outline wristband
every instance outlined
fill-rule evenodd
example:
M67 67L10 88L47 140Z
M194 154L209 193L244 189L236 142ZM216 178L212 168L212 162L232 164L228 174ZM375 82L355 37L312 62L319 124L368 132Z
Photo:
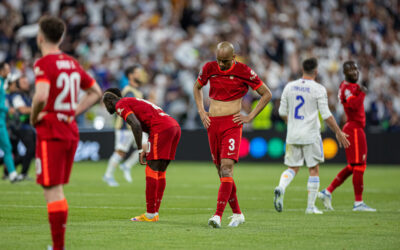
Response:
M143 152L143 149L138 149L138 152L139 154Z

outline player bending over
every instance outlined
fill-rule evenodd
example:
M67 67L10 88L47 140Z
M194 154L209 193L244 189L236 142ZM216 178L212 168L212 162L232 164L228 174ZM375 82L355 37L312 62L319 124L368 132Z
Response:
M36 147L36 165L37 183L43 187L48 210L48 216L50 224L54 250L64 249L64 238L68 211L68 207L63 190L63 185L68 183L79 138L78 128L74 118L99 100L101 96L100 88L93 78L86 73L75 59L61 52L59 48L65 29L64 21L56 17L46 16L39 19L39 30L37 36L37 44L42 54L41 58L34 64L35 82L35 93L33 97L32 108L30 119L31 124L35 126L37 132ZM86 90L86 94L78 104L78 94L80 89Z
M114 187L119 185L114 178L114 172L118 165L123 160L130 148L134 143L134 139L129 127L126 123L121 117L117 117L115 125L115 145L114 143L115 150L108 162L107 168L103 179L109 186ZM142 68L138 65L128 67L125 71L125 74L129 81L129 84L123 88L122 93L122 97L130 97L143 98L143 95L138 88L141 85L140 76L142 72ZM120 167L124 174L124 178L129 182L132 182L131 171L132 166L138 162L138 155L136 148L131 154L126 161L121 164ZM142 137L142 144L147 143L147 134L144 133Z
M319 111L322 117L328 125L335 133L340 146L348 147L349 143L345 134L341 131L336 122L329 109L326 90L322 85L315 81L318 72L317 68L318 64L316 58L310 58L303 61L302 65L303 69L303 73L302 78L288 83L285 87L282 94L279 110L279 114L285 121L287 125L286 149L284 163L289 168L281 174L279 185L274 190L275 197L274 202L275 209L281 213L283 209L283 199L285 190L298 172L300 167L304 165L304 160L309 170L309 177L307 185L308 195L306 214L322 214L322 212L316 208L315 202L320 184L319 175L319 163L324 162L324 156L320 131Z
M228 42L222 42L218 44L216 52L216 61L209 62L204 65L193 88L194 95L200 117L204 126L207 130L211 154L221 182L218 194L217 203L217 208L215 214L209 219L208 224L215 228L221 227L221 218L228 201L233 211L230 222L228 226L235 227L245 222L245 218L240 209L236 194L237 190L233 177L233 170L234 164L239 160L239 149L242 133L242 124L251 122L267 104L271 98L271 93L267 86L261 81L255 72L246 65L235 60L234 49L233 45ZM249 86L261 96L261 98L257 105L247 117L240 114L242 97L247 93ZM203 98L202 87L209 82L210 84L210 107L209 112L204 111Z
M359 86L357 83L359 76L358 67L354 61L348 61L343 64L343 72L345 76L345 80L340 84L339 95L339 99L343 106L347 117L347 121L342 130L349 135L350 146L346 150L347 166L341 170L332 182L329 187L319 193L318 196L323 202L326 209L333 210L331 202L332 197L331 193L347 179L353 173L353 184L355 199L353 211L369 211L374 212L377 210L368 206L364 203L362 198L363 188L363 175L366 168L367 152L367 143L364 131L366 119L365 118L364 103L365 93L368 89L364 86Z
M141 164L145 165L147 159L147 165L145 170L146 176L146 198L147 212L139 216L132 218L131 221L145 221L154 222L159 220L159 210L166 184L166 170L171 160L174 160L177 146L179 142L181 131L179 124L159 107L143 99L130 97L122 98L120 90L115 88L110 88L105 91L103 97L103 101L109 113L114 114L115 112L125 120L131 128L133 134L136 142L139 154L139 160ZM149 151L144 152L141 144L143 131L149 134Z

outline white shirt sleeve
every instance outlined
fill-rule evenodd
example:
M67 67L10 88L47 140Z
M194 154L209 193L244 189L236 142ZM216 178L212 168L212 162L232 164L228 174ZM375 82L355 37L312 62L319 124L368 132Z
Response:
M12 105L15 109L19 109L18 108L26 106L24 100L23 102L23 98L19 95L17 95L13 97L12 101Z
M288 110L287 90L287 87L285 87L282 94L280 102L279 113L280 116L288 116L289 111Z
M325 120L331 116L333 116L332 115L329 109L328 102L327 93L325 88L321 88L321 90L320 94L317 98L318 105L318 109L320 113L323 120Z

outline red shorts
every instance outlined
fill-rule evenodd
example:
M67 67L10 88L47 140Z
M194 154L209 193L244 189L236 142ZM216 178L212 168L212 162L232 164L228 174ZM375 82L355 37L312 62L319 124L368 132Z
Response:
M36 167L37 183L44 186L50 186L68 183L74 159L75 154L78 144L78 140L41 140L37 139L36 144Z
M351 123L346 123L344 127L343 128L343 132L349 135L348 139L350 143L350 146L346 149L345 149L347 161L350 164L365 164L367 160L367 145L366 136L363 128L361 128L358 126Z
M150 153L149 151L146 160L157 160L161 159L166 160L174 160L178 143L181 135L181 130L179 126L175 126L164 130L160 132L154 132L150 131L149 140L148 138Z
M221 159L231 159L238 163L239 155L239 147L241 142L242 132L242 125L237 125L239 124L233 122L233 114L228 116L210 117L211 122L209 128L207 129L210 148L214 164L219 165L221 164Z

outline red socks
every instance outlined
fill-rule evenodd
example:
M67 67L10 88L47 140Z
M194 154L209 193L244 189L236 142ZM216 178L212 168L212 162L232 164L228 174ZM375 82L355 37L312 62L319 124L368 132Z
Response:
M156 208L156 212L158 212L160 207L163 196L164 191L166 186L166 172L164 171L165 172L158 171L158 178L157 191Z
M145 170L146 176L146 200L147 212L150 213L155 213L156 211L156 206L157 190L158 176L158 172L153 170L148 166L147 165Z
M155 213L159 211L159 207L160 207L163 195L166 185L166 172L152 170L149 166L146 166L146 200L147 212L150 213Z
M347 165L346 167L341 170L335 178L327 189L330 193L331 193L347 179L353 172L353 168L351 165Z
M215 215L222 217L225 207L231 195L233 186L233 178L231 177L223 177L219 179L221 180L221 182L218 194L217 205L217 209Z
M57 201L51 202L47 204L48 210L48 215L51 231L53 243L53 249L56 250L60 250L64 249L64 242L66 226L68 211L68 205L66 199L65 199Z
M234 180L233 183L231 194L228 201L229 201L230 206L232 209L233 213L237 214L241 214L241 212L237 198L236 191L237 190L236 187Z
M353 169L353 185L354 189L355 199L356 202L360 202L363 201L362 197L363 189L363 175L366 168L366 165L363 165L359 166L354 166Z

